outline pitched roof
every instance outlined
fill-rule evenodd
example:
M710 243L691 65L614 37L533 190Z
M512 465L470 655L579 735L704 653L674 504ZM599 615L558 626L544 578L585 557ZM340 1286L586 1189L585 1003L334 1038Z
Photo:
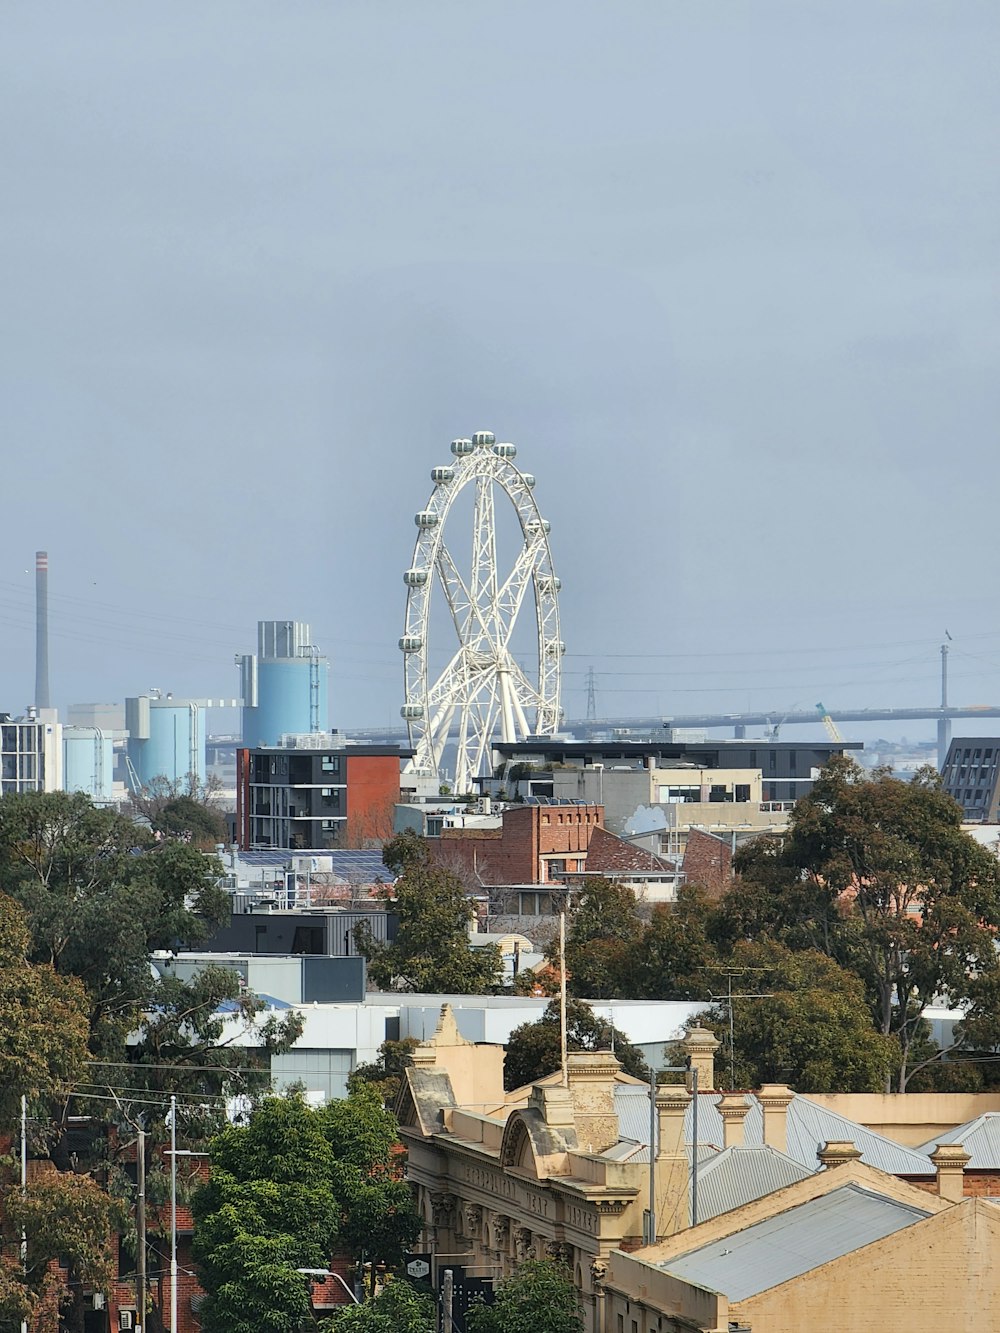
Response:
M823 1195L783 1211L739 1231L663 1261L659 1266L671 1275L708 1290L723 1293L733 1302L744 1300L783 1283L925 1219L930 1213L850 1182Z
M772 1147L763 1144L734 1146L709 1156L703 1162L699 1153L698 1188L698 1220L703 1221L732 1210L811 1175L815 1169L804 1165Z
M1000 1112L987 1112L955 1128L939 1134L916 1150L930 1155L939 1143L960 1144L971 1157L966 1169L977 1170L1000 1170Z
M674 865L646 849L633 845L598 825L593 828L587 849L586 870L588 874L659 873L676 871Z
M813 1171L818 1169L817 1151L828 1141L852 1141L861 1152L863 1162L888 1174L899 1176L929 1177L936 1174L924 1151L905 1147L796 1093L788 1107L786 1127L787 1156ZM647 1088L640 1085L618 1085L615 1094L621 1137L648 1144L649 1101ZM712 1092L699 1094L698 1143L721 1146L724 1142L723 1121L716 1108L722 1094ZM748 1097L750 1108L744 1122L744 1141L749 1145L763 1144L763 1113L758 1099L751 1093ZM689 1106L686 1115L686 1136L693 1141L693 1108Z

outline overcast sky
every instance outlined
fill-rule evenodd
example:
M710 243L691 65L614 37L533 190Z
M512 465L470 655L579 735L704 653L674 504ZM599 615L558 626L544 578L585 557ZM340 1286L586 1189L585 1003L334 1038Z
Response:
M0 324L5 499L0 537L0 707L21 712L33 687L33 551L51 552L52 689L55 701L118 700L154 685L192 696L235 694L234 653L253 649L257 618L303 618L333 662L333 721L354 727L398 720L404 570L433 465L448 461L450 439L485 427L515 442L551 527L567 647L566 714L585 713L585 671L594 666L601 714L935 702L942 631L954 636L952 701L1000 703L997 567L1000 9L995 0L653 0L635 3L342 0L50 4L5 4L0 22Z

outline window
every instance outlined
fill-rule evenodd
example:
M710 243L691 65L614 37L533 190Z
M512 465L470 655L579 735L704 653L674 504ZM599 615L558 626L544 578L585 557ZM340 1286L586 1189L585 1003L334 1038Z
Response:
M340 761L338 756L324 754L321 759L321 770L325 773L335 774L340 772Z
M738 803L750 802L750 796L751 788L749 784L736 784L735 789L735 801Z
M790 774L795 774L797 770L797 754L794 750L788 751L788 770Z

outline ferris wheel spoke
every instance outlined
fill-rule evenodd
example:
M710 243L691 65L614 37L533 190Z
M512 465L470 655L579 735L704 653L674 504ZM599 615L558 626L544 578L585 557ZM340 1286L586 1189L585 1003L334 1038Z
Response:
M537 538L528 542L519 554L511 571L499 592L496 603L507 630L496 647L501 650L506 648L510 637L510 633L519 614L527 590L531 583L531 574L537 559L539 542Z
M458 638L460 643L465 644L468 640L471 624L474 618L479 624L479 633L488 640L492 638L481 608L466 587L450 553L442 540L439 546L437 556L437 566L440 581L444 590Z
M473 536L471 592L473 603L479 607L485 599L486 606L496 606L496 587L497 589L495 514L492 476L477 476Z

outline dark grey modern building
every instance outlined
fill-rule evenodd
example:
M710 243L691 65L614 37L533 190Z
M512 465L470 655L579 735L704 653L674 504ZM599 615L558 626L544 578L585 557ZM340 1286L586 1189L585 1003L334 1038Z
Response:
M367 845L391 834L393 809L399 798L400 761L412 753L399 747L355 744L321 747L321 737L304 736L301 744L238 750L237 757L237 840L243 849L259 848L320 849Z
M943 787L962 807L967 822L995 823L1000 821L1000 737L960 737L951 741L941 774Z

